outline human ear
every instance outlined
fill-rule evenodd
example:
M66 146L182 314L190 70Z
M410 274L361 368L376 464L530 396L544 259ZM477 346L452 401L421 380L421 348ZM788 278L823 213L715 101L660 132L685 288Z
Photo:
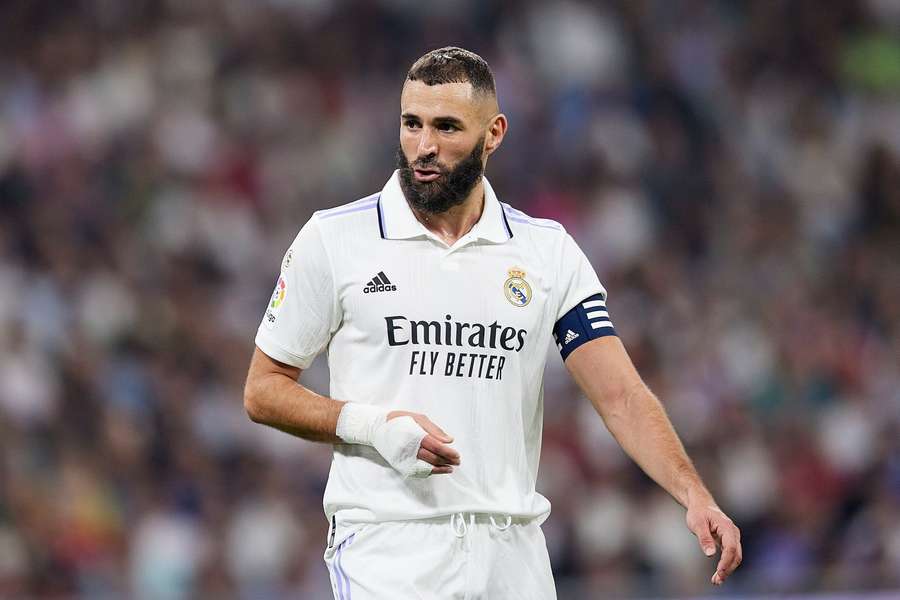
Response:
M485 151L489 154L493 153L501 144L507 130L508 124L507 119L504 114L500 113L493 117L487 131L485 146Z

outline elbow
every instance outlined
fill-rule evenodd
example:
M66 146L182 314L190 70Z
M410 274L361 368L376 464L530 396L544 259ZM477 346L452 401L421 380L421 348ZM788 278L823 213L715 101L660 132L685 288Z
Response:
M245 385L243 397L243 403L245 411L249 419L255 423L261 423L263 410L261 399L256 386L249 380Z
M605 401L597 408L604 420L611 429L621 422L629 422L640 399L644 392L649 392L643 382L638 381L628 385L623 385L607 392Z

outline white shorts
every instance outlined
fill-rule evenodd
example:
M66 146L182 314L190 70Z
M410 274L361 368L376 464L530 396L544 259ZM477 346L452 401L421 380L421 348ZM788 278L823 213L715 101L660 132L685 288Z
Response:
M556 594L545 539L537 520L520 520L481 514L457 513L453 515L421 520L384 522L371 524L337 524L324 555L336 600L493 600L511 598L519 600L555 600Z

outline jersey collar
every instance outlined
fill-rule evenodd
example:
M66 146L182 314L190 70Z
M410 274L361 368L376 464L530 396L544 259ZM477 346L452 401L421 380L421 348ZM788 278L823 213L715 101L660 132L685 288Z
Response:
M433 233L427 230L416 218L408 204L399 183L399 172L395 171L384 187L379 197L377 213L381 237L385 239L410 239L420 237L435 237ZM495 243L503 243L511 239L513 234L501 205L487 178L483 177L485 200L482 215L467 235Z

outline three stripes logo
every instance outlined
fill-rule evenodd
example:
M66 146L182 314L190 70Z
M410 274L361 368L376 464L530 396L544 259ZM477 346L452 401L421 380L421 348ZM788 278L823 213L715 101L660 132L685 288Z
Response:
M381 271L367 283L363 290L364 294L381 292L396 291L397 289L396 285L392 284L383 271Z
M581 337L570 329L568 329L563 343L567 345L579 337Z

